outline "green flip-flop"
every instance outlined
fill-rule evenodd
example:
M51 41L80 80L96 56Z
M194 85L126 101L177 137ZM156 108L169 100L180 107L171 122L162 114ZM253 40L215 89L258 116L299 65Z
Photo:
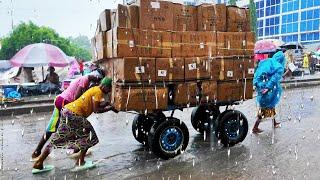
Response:
M86 163L85 164L81 166L77 166L70 171L75 172L76 172L85 170L93 168L97 165L92 162L94 161L86 161Z
M37 174L46 172L50 171L54 169L54 166L52 165L45 165L44 164L43 169L39 169L33 168L32 170L32 174Z

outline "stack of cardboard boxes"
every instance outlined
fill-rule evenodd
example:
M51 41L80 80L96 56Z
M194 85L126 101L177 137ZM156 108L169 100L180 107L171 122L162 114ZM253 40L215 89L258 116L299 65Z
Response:
M148 111L157 109L162 110L167 109L168 105L183 106L190 106L215 101L233 101L252 98L252 82L254 63L252 59L255 40L255 34L250 29L248 10L232 6L205 4L195 7L157 0L137 0L134 5L127 6L119 5L116 10L106 10L101 13L98 22L96 34L92 41L94 60L100 64L105 70L107 75L113 78L114 83L113 98L115 106L118 110Z

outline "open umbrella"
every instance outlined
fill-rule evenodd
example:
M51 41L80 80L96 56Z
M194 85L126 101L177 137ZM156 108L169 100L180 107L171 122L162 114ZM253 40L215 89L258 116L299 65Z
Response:
M260 40L255 43L254 53L257 54L265 54L273 52L276 52L279 47L278 47L274 44L272 40L268 39L264 39L266 40Z
M288 43L287 43L281 46L282 47L286 49L303 49L304 48L303 45L297 42L290 42Z
M18 52L17 52L15 56L12 57L10 61L13 66L20 67L37 67L46 66L63 67L67 66L69 63L69 58L62 50L57 47L53 45L42 43L38 43L36 44L32 44L25 47Z

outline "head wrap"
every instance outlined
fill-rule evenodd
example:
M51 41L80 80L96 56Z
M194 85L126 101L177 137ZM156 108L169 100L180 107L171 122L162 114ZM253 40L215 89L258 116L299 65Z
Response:
M111 87L112 85L112 79L108 77L104 77L101 81L101 85L108 87Z

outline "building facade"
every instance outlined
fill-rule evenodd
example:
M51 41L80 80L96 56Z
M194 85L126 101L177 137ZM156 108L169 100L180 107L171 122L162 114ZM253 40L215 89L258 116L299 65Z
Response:
M320 42L320 0L256 0L257 18L257 33L258 39L280 39L286 42L300 42L304 44L309 43L313 43Z

